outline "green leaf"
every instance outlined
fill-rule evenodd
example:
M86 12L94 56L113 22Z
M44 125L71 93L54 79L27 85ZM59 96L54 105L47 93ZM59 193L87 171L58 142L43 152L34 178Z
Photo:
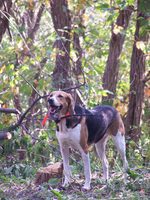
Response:
M139 177L139 174L135 174L132 170L128 168L127 171L127 172L130 177L130 178L135 179L138 175Z
M92 30L90 31L92 35L99 36L99 31L95 30Z
M109 4L105 3L104 4L100 4L94 8L98 11L101 10L107 11L105 10L108 10L109 6Z
M61 197L61 195L58 191L51 189L52 192L59 197Z
M12 166L6 169L5 174L10 174L12 172L13 166L12 164Z
M49 185L52 186L56 186L59 182L60 180L56 178L52 179L51 178L48 182Z

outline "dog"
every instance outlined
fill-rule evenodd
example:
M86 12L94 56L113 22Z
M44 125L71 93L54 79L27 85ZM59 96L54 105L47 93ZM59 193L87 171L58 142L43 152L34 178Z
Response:
M103 170L103 177L104 181L108 181L108 162L105 153L105 149L106 143L108 136L112 137L117 147L122 158L123 162L124 172L128 167L128 163L126 157L125 135L124 126L123 122L117 110L111 106L107 105L101 105L94 108L90 110L85 109L78 105L75 105L73 98L71 94L61 91L53 91L48 98L49 109L47 115L48 118L52 117L52 118L56 123L56 135L59 142L61 152L63 161L65 178L63 185L64 187L69 185L70 179L69 154L69 147L73 148L80 151L83 161L84 165L85 183L83 189L89 190L90 188L91 175L89 155L89 149L90 145L95 144L96 149L99 156L101 158Z

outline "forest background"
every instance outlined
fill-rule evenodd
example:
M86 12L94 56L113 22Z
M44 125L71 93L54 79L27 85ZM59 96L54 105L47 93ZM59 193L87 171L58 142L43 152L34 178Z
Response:
M53 199L82 198L126 198L137 199L150 197L150 129L150 48L149 41L150 19L150 6L148 0L135 1L109 0L102 1L62 0L0 0L0 7L0 121L0 175L0 198L7 199L37 199ZM122 181L122 163L112 140L108 140L107 151L111 178L109 183L103 184L100 172L102 172L101 163L97 158L94 148L90 149L91 167L94 175L90 192L81 192L80 187L83 177L83 165L81 157L76 151L72 152L70 159L74 182L71 187L64 191L60 189L59 180L51 180L46 184L35 186L34 182L36 171L49 164L62 160L55 134L55 123L50 121L43 127L42 122L47 111L47 95L51 92L59 89L69 92L74 96L75 101L88 109L100 104L109 104L114 106L122 116L126 131L127 153L130 169L128 173L128 184L124 185Z

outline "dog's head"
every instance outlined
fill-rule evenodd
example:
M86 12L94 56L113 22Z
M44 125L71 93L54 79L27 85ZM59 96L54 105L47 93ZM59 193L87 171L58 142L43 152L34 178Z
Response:
M74 114L74 101L71 95L71 94L61 91L55 91L53 92L52 92L48 98L49 109L48 112L48 117L52 116L50 115L56 115L54 114L60 115L64 115L69 112L69 114Z

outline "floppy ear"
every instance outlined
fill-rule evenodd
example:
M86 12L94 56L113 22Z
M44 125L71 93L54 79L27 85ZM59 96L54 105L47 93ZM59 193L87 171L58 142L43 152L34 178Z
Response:
M68 112L71 114L75 114L74 107L74 102L73 98L71 94L67 94L68 110Z

